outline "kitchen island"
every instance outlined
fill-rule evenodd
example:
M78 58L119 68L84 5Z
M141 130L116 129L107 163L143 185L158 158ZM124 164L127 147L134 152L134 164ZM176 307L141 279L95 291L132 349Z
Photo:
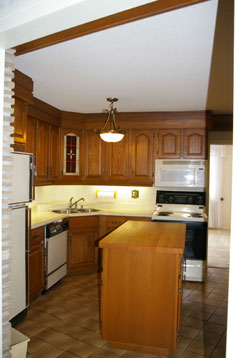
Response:
M99 246L103 251L102 293L101 310L101 327L102 338L109 341L110 345L114 347L158 355L169 355L169 350L175 350L179 339L180 317L182 290L182 259L184 250L186 226L182 223L171 223L132 221L128 221L100 241Z

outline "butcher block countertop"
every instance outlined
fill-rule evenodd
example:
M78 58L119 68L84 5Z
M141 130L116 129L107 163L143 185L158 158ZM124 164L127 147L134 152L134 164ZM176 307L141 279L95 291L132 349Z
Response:
M186 224L182 223L154 222L145 222L141 221L135 222L129 220L104 238L99 243L99 247L104 248L121 248L131 250L144 250L168 253L179 253L183 254L184 252Z

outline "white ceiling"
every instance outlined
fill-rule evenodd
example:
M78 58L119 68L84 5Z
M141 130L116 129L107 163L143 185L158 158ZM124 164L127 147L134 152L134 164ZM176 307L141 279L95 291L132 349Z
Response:
M177 111L202 110L206 109L217 8L217 0L211 0L206 2L99 32L20 56L16 57L16 68L23 72L32 78L34 82L34 96L62 110L85 113L101 112L103 108L107 107L106 98L110 96L119 97L117 107L119 112L134 111Z

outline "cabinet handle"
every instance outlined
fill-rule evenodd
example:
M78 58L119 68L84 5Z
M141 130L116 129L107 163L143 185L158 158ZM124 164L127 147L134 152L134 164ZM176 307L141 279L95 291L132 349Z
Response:
M69 242L72 246L72 235L70 235L69 238Z
M41 244L42 247L44 243L44 242L42 239Z

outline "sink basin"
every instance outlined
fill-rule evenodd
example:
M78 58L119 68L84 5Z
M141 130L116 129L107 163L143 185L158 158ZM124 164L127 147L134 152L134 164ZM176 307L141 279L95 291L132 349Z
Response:
M80 212L85 213L90 212L88 213L92 212L95 212L100 211L98 209L90 208L84 208L80 209L77 209L76 212Z
M75 213L79 212L75 209L55 209L57 210L52 210L52 212L62 214L66 214Z
M98 209L90 208L74 209L64 208L66 209L60 209L52 210L52 212L62 214L81 213L87 213L100 211Z

